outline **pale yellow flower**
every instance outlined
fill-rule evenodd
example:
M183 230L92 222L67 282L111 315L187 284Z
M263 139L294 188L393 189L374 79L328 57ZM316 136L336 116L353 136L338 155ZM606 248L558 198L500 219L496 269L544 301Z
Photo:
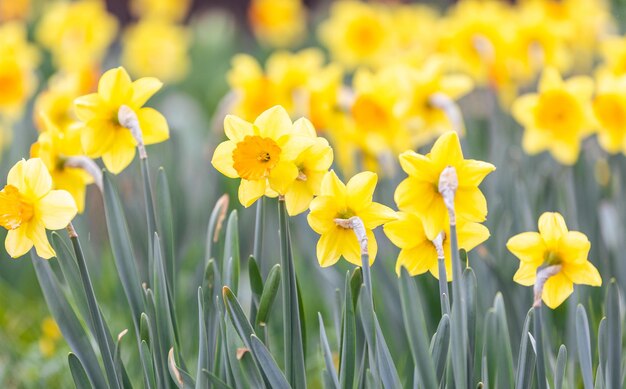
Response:
M302 40L306 32L307 18L306 8L301 0L251 0L248 10L248 18L254 34L261 43L268 46L284 48L293 46Z

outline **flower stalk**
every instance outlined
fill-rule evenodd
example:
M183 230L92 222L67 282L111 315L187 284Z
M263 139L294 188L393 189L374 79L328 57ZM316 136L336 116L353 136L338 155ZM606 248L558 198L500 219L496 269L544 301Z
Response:
M436 248L438 260L438 268L439 280L438 278L440 293L440 298L442 314L450 314L449 296L449 292L447 282L447 277L445 263L445 256L443 246L443 242L445 238L444 232L441 232L432 242Z
M537 356L536 363L537 365L538 389L547 389L547 383L545 367L545 361L542 330L542 316L541 312L542 304L542 296L544 287L547 280L551 277L556 275L561 271L562 267L561 265L550 265L552 266L540 267L537 271L535 284L533 289L534 293L533 312L534 310L534 329L537 351L536 349Z

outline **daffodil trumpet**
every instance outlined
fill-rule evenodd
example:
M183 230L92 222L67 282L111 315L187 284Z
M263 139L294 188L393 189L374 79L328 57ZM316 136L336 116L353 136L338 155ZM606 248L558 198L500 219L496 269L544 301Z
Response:
M443 245L443 242L445 238L445 233L441 231L432 242L435 247L437 253L438 265L438 278L440 293L440 298L442 314L450 314L449 297L449 292L447 283L447 279L445 263L445 257Z

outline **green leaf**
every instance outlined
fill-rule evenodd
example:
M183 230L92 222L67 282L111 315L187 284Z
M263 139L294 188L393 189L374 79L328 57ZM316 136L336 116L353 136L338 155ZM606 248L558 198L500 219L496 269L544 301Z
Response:
M471 377L473 369L472 368L475 348L476 336L476 320L477 298L477 281L473 269L468 267L464 269L463 276L463 285L465 288L465 295L468 344L468 363L470 367L468 373ZM507 357L510 356L510 369L511 380L509 385L513 385L512 377L513 373L512 354L507 354ZM510 347L508 335L508 329L506 332L506 343L508 346L508 350L510 353ZM464 250L461 251L467 259L467 255Z
M469 385L468 368L467 357L468 359L468 334L466 308L465 304L466 298L465 294L466 290L463 280L461 262L459 254L456 225L450 223L450 235L449 239L451 247L453 280L452 285L453 299L451 315L451 347L454 351L451 355L454 380L457 388L464 388Z
M249 337L255 334L254 330L247 318L237 299L228 286L223 286L223 297L225 306L234 327L245 346L249 349L251 348Z
M174 355L174 348L170 348L168 355L168 367L171 377L174 381L178 388L183 389L190 389L195 388L195 383L192 377L185 371L178 366L177 366Z
M40 258L31 249L31 256L33 265L44 297L52 315L57 323L65 340L81 362L82 365L93 387L100 388L108 387L100 366L95 352L92 347L89 339L76 315L62 291L61 287L52 270L48 261Z
M621 321L619 301L619 290L615 279L611 279L610 283L608 287L606 303L607 333L609 341L608 348L607 363L606 386L609 388L622 388L621 375L621 368L622 336Z
M270 271L266 280L261 296L258 311L256 317L255 324L257 327L261 325L266 325L267 322L275 299L281 282L281 269L279 264L275 264Z
M448 314L444 314L439 322L437 330L433 337L430 350L436 371L436 378L440 385L444 382L444 374L447 364L450 339L450 322Z
M251 350L259 364L259 366L263 372L269 383L271 388L280 389L286 389L291 388L287 380L270 353L260 339L253 334L250 338Z
M238 290L238 286L240 269L240 251L238 225L238 220L237 211L233 210L230 214L227 224L225 240L225 246L223 262L225 266L226 271L224 275L224 279L225 285L229 286L236 294Z
M203 369L202 372L207 378L213 386L214 388L219 389L231 389L231 387L229 386L212 373L205 369Z
M565 345L561 345L558 353L555 374L555 389L562 389L565 372L567 361L567 350Z
M92 387L86 372L82 364L78 358L74 353L69 353L68 357L68 361L73 380L77 389L91 389Z
M333 359L332 355L326 334L325 327L321 313L318 313L319 324L320 332L320 345L322 350L322 354L324 359L326 368L324 371L323 375L326 383L324 387L339 389L340 386L336 371L333 363Z
M346 293L343 305L342 323L343 323L341 332L339 360L340 360L339 369L339 380L342 388L349 389L353 387L353 383L356 359L356 327L355 310L353 305L352 290L352 285L351 280L355 279L355 277L350 278L350 272L348 271L345 278L345 289Z
M208 265L209 260L212 259L218 258L216 248L222 229L223 221L225 220L228 208L229 200L228 195L223 195L216 203L214 208L210 216L208 227L207 238L206 240L205 265ZM223 270L221 264L216 264L219 270Z
M507 317L502 295L501 293L497 293L495 298L494 305L495 312L497 323L497 330L499 347L498 358L498 378L497 387L507 387L512 388L514 384L514 372L513 357L508 328ZM489 336L489 333L485 333L485 336Z
M155 365L156 383L157 388L169 387L168 383L169 379L166 373L168 369L167 354L167 345L162 342L158 329L159 328L155 304L155 300L153 291L149 289L145 289L145 305L147 309L147 313L145 315L150 342L151 351L153 359Z
M198 337L198 356L196 380L196 389L202 389L209 386L209 377L203 373L203 370L207 369L209 365L209 352L207 342L207 338L206 325L204 317L205 315L202 288L200 287L197 294L198 302L198 324L199 328Z
M592 359L589 328L588 320L585 308L580 304L578 304L576 312L576 324L575 322L578 354L583 380L584 388L589 389L593 388L593 380Z
M148 237L147 241L148 245L148 253L153 249L154 243L153 239L155 233L158 233L156 222L156 217L150 176L149 171L148 158L140 158L141 173L143 181L145 210L147 222L147 227ZM149 270L152 270L151 266L149 264Z
M596 371L596 375L602 375L602 379L606 371L607 362L608 354L608 345L607 322L607 318L603 317L600 322L598 329L598 354L599 364Z
M137 329L139 326L139 320L141 313L145 311L141 290L141 284L136 266L136 262L124 213L119 196L111 181L109 174L104 171L103 178L103 188L105 215L109 238L117 270L132 313L133 320Z
M356 310L359 296L360 289L363 282L363 273L361 267L358 267L353 270L352 275L350 279L350 286L352 298L353 306L354 310Z
M257 263L254 257L250 256L248 260L248 270L251 290L256 301L258 302L263 292L263 282L261 274Z
M486 387L497 387L496 384L497 364L498 358L497 353L500 346L498 343L496 315L493 308L490 308L485 317L483 334L489 334L489 336L484 336L483 342L482 363L482 381Z
M142 364L145 370L144 374L148 377L146 384L148 389L152 388L156 388L156 379L153 362L152 355L148 343L144 340L142 340L140 345L141 349L140 356L142 359Z
M400 388L402 387L398 373L385 340L376 315L375 314L374 319L376 331L376 346L379 369L380 375L384 385L388 388Z
M421 303L414 280L410 276L403 266L400 281L400 292L403 321L414 363L418 372L418 379L421 387L426 388L437 388L438 385L434 363L429 348L429 344L426 324Z
M156 207L158 232L162 240L163 250L163 256L166 270L167 282L170 294L173 301L175 290L175 281L177 273L175 255L174 229L172 205L170 192L166 173L163 167L159 167L157 175L156 193Z
M527 314L523 326L518 357L518 363L516 375L516 381L515 389L527 389L531 388L533 382L532 378L534 370L535 358L534 352L528 348L530 343L529 334L531 318L534 310L530 309Z

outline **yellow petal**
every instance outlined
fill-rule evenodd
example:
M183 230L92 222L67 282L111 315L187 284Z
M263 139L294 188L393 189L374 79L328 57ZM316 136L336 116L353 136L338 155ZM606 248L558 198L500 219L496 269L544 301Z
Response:
M39 158L32 158L28 160L22 160L12 167L8 174L7 180L7 184L15 186L19 192L33 200L39 199L51 190L52 186L52 179L43 161Z
M563 265L562 272L575 284L583 284L593 286L602 286L602 279L596 267L589 261L584 262L579 264L564 263Z
M49 259L55 256L56 254L49 242L47 237L45 228L42 224L36 223L30 223L26 232L28 237L32 241L38 256L44 259Z
M440 198L435 201L432 201L428 210L424 213L420 215L423 219L424 230L429 240L433 240L441 231L445 231L448 227L449 221L448 216L448 212L442 199Z
M554 89L561 88L563 84L562 78L557 69L550 67L546 67L543 72L540 79L538 87L539 92L543 93L549 90Z
M342 251L346 248L356 245L358 251L358 243L356 242L356 238L354 234L351 230L337 228L332 233L322 234L316 246L316 252L319 263L321 267L327 267L336 263L342 255Z
M303 117L297 120L293 124L293 129L294 135L299 136L303 136L313 138L317 137L316 131L312 123L307 119Z
M142 133L144 144L148 145L163 142L169 138L169 126L164 116L153 108L142 108L137 111L137 115L140 125Z
M429 247L424 250L424 255L428 252L428 256L431 258L431 266L429 269L430 273L438 280L440 276L439 271L439 261L436 250L432 242ZM452 268L451 255L448 244L444 246L444 264L446 272L446 278L447 282L453 281L453 275Z
M340 252L345 259L356 266L360 266L362 265L360 244L353 230L339 228L337 229L342 230L342 245L340 248ZM369 264L372 265L375 259L377 252L377 243L373 234L371 231L367 230L366 233L368 240Z
M559 245L559 252L564 262L581 264L587 261L588 255L591 245L587 237L583 233L576 231L569 231L564 235L562 236Z
M458 188L455 198L455 205L457 217L466 219L472 221L480 222L485 220L488 211L487 208L487 203L485 198L481 191L476 187L464 187L462 188Z
M102 101L100 96L96 93L92 93L76 98L74 101L74 111L78 119L84 122L87 122L97 117L101 116L102 108L101 110Z
M536 129L532 128L526 128L524 131L522 141L522 146L525 152L531 155L539 153L548 149L551 145L552 140L550 136Z
M437 183L439 178L437 175L438 173L435 168L431 159L425 156L418 154L413 151L407 151L400 154L399 159L402 169L411 177L423 181L433 183Z
M287 137L283 137L282 140L287 140L280 145L281 149L281 154L280 156L281 160L285 160L292 161L299 157L303 152L309 148L314 145L314 138L312 138L301 136L291 136Z
M567 165L573 165L577 160L579 155L580 149L580 143L577 139L570 142L553 142L550 146L550 151L552 155L556 160L562 164Z
M163 84L161 81L156 78L152 77L143 77L133 82L131 87L132 91L132 95L130 105L133 109L137 109L141 107L159 90L160 90Z
M565 83L565 88L580 101L586 104L591 100L594 90L594 82L592 78L587 76L576 76L568 79Z
M132 85L130 77L124 68L118 67L119 68L110 69L101 76L98 86L98 94L107 102L114 105L121 105L128 101L132 94Z
M258 199L264 195L265 193L267 183L265 179L253 181L242 179L240 183L238 194L239 200L242 205L247 208L251 205Z
M421 219L412 213L399 212L397 213L398 219L385 224L383 228L386 235L392 243L402 249L414 247L426 242L430 242L426 236Z
M357 215L361 218L364 224L366 229L373 229L383 224L397 219L397 215L395 211L388 207L379 203L373 202L365 208L360 210Z
M336 227L334 220L337 214L338 210L344 206L340 203L338 204L335 198L330 196L321 196L313 199L309 205L311 212L307 215L307 220L312 229L319 234L324 234L334 230Z
M114 140L111 146L102 156L102 160L107 170L114 174L118 174L128 166L133 160L136 152L135 147L135 140L127 129L126 131L118 131Z
M64 228L67 226L77 213L77 207L73 198L70 193L64 190L52 190L37 202L37 208L39 217L45 228L51 230L56 230Z
M466 187L470 186L478 187L487 175L496 169L494 165L486 162L475 160L464 160L457 169L457 174L460 187Z
M108 151L112 146L115 140L116 133L121 130L110 120L106 120L94 119L87 123L81 133L81 143L83 150L88 157L95 158L99 157L104 153Z
M553 212L545 212L539 217L538 226L539 232L548 249L552 248L556 248L559 240L562 237L567 234L568 230L563 217L559 213Z
M289 161L282 161L282 160L277 163L275 167L271 169L268 180L271 188L280 194L284 195L297 178L299 173L298 169L294 163Z
M410 212L415 212L421 215L427 212L427 211L435 201L442 201L440 196L437 191L436 187L432 183L415 179L410 176L398 185L394 193L394 200L400 210Z
M233 157L233 152L236 148L236 144L232 141L226 141L219 144L216 148L213 155L211 162L213 166L221 173L230 178L237 178L238 174L232 165L234 164Z
M247 136L252 136L254 133L253 125L250 123L236 116L232 115L227 115L224 120L224 131L228 139L236 143L241 142Z
M366 171L355 175L350 179L346 185L347 199L349 207L359 214L361 211L366 209L371 203L374 192L377 182L377 176L375 173Z
M459 75L447 75L441 79L441 88L442 92L451 98L456 100L470 92L473 88L474 84L471 78L465 75Z
M544 242L540 234L536 232L524 232L510 238L506 244L507 249L517 257L521 261L535 264L535 268L539 266L543 262L544 254L546 250Z
M461 161L463 160L463 155L459 139L457 133L453 131L448 131L439 137L431 149L430 157L433 161L437 171L441 172L445 167L450 165L455 166Z
M22 256L28 252L33 246L33 242L26 234L27 228L27 224L21 227L13 230L9 230L6 237L5 244L5 248L8 254L13 258L17 258Z
M483 225L479 223L467 222L469 223L457 223L457 231L458 243L459 247L467 251L471 250L488 239L490 235L489 230Z
M521 96L514 101L511 108L511 113L514 118L518 122L524 127L529 127L534 125L535 120L535 116L534 111L538 101L538 94L527 94L522 96Z
M435 265L437 261L437 255L433 245L430 241L425 241L414 247L407 249L402 249L399 254L396 265L396 272L398 273L400 269L400 266L404 266L411 276L422 274L430 270L434 260Z
M519 270L514 274L513 281L524 286L529 286L534 285L536 280L537 264L532 262L520 262Z
M292 122L286 110L281 106L274 106L258 116L254 123L259 129L261 136L270 138L276 140L278 140L281 136L290 134L292 130Z
M324 179L323 177L320 193L321 196L329 196L334 197L341 202L345 202L346 196L346 187L337 176L333 169L325 174Z
M368 240L369 263L370 266L372 266L376 258L378 249L377 241L375 237L373 232L371 230L367 230L366 233ZM359 261L360 263L363 261Z
M546 281L542 295L542 298L545 304L552 309L556 308L572 294L573 290L573 284L563 273L559 273L556 275L551 277Z
M309 187L306 182L296 180L293 184L285 194L285 200L288 214L291 216L294 216L303 212L308 208L313 198L314 194Z

